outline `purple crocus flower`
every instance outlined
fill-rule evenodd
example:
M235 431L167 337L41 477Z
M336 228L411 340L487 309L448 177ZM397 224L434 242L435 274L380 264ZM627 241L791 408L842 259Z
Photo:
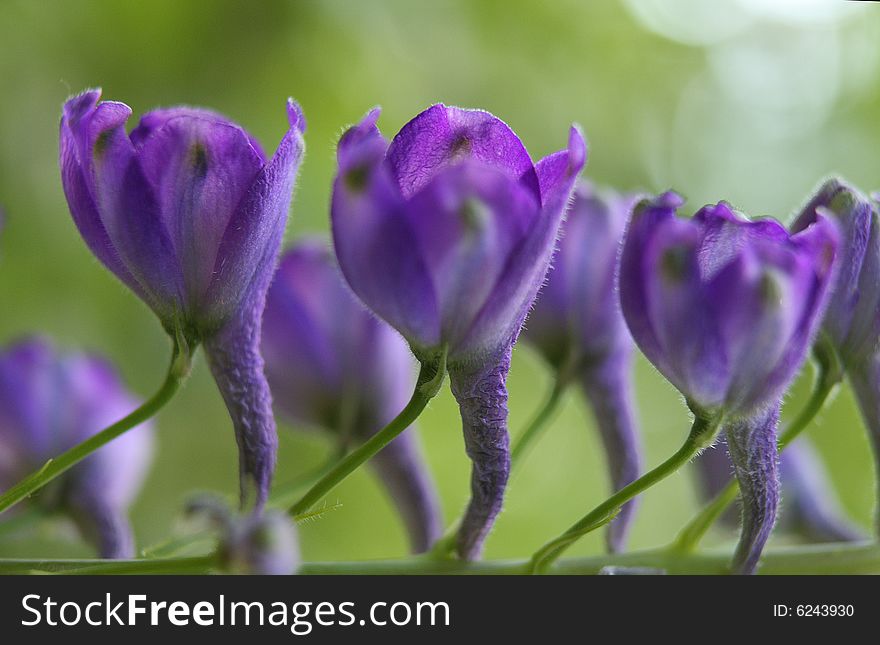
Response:
M290 99L287 106L289 128L272 159L267 160L258 143L243 129L214 112L186 107L162 109L145 114L129 135L124 128L132 110L119 102L99 102L100 90L90 90L67 101L61 123L60 161L65 192L74 219L86 243L103 264L152 308L171 337L184 340L189 352L204 342L211 368L232 417L241 456L242 500L254 485L258 508L264 503L274 467L277 438L259 352L260 317L286 221L294 181L304 147L302 135L305 125L300 108Z
M854 541L864 539L864 535L845 515L831 485L825 467L811 444L805 437L801 437L782 452L779 458L779 477L782 488L782 507L779 520L780 527L797 534L810 541L817 542ZM703 452L697 460L701 497L707 502L714 498L727 484L733 471L732 466L724 441L719 441L714 448ZM732 506L721 518L730 526L738 523L739 515Z
M472 497L458 535L458 554L465 559L476 558L501 506L509 472L506 383L512 346L546 273L566 204L587 156L584 141L576 127L570 131L568 148L534 164L521 141L504 122L485 112L438 105L430 107L405 125L389 144L376 127L378 108L342 136L338 149L339 170L334 185L331 213L334 243L342 272L359 299L402 334L421 363L434 363L445 348L452 389L460 407L467 452L473 462Z
M415 383L413 358L405 342L396 332L373 316L353 296L343 281L331 252L321 240L302 241L284 254L268 295L263 322L262 349L266 364L266 373L277 409L294 424L316 428L332 434L343 449L367 439L393 419L406 404ZM438 538L443 524L435 487L424 462L414 428L392 440L371 462L396 505L407 527L413 552L424 552Z
M839 178L831 178L824 183L801 211L793 225L793 230L803 229L823 215L834 219L839 225L842 235L840 270L823 326L826 336L837 351L853 389L874 450L875 463L880 464L880 345L880 207L875 199L868 198ZM880 513L878 515L878 531L880 531Z
M780 400L803 362L824 312L834 274L838 235L834 222L820 215L809 227L792 236L775 220L748 221L724 202L704 207L691 220L675 217L683 199L672 192L636 205L622 256L620 285L623 314L638 346L659 371L683 393L697 417L722 420L743 500L743 530L733 567L740 572L752 572L775 521L778 498L776 434Z
M0 352L0 490L5 490L61 452L88 438L133 410L139 403L123 386L113 368L103 359L87 354L59 354L47 340L34 338L17 342ZM102 558L125 558L134 555L134 542L127 516L127 508L139 490L152 458L152 429L148 422L100 449L66 473L51 487L46 489L37 499L46 509L63 511L75 521L85 538L96 545Z
M631 198L608 191L600 191L583 182L575 191L574 200L563 226L562 236L546 284L541 291L524 329L524 335L556 372L559 382L578 381L592 408L605 449L613 490L621 489L639 476L641 458L632 393L631 361L633 344L620 310L617 286L620 247L632 205ZM623 551L636 504L634 500L625 505L608 529L607 541L610 552Z

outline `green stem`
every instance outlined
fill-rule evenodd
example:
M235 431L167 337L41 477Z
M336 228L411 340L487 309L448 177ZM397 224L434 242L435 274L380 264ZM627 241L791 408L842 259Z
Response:
M444 348L438 360L423 362L420 374L411 399L399 415L386 426L367 441L344 457L326 474L297 502L290 507L288 513L295 517L304 513L358 468L388 444L415 421L430 401L439 391L446 374L446 348Z
M557 376L547 397L526 428L520 435L512 448L511 457L511 473L515 472L516 465L524 460L528 450L533 444L554 414L570 381L560 376ZM444 558L454 551L462 519L460 515L436 542L430 553L432 557Z
M117 575L132 574L187 574L204 573L217 569L218 561L215 554L191 557L120 560L76 559L44 560L12 559L0 560L0 575L21 574L36 572L74 575L87 574Z
M562 534L539 549L531 558L529 569L532 573L541 573L569 547L586 534L601 527L611 521L625 503L675 472L702 450L713 442L720 426L720 417L705 417L697 414L687 439L675 454L658 466L614 494Z
M766 575L819 574L880 574L880 545L872 542L807 545L769 549L763 555L759 572ZM439 560L422 556L405 559L355 562L319 562L303 564L299 574L310 575L513 575L528 573L531 562L524 560L510 560L471 562L449 559ZM599 573L605 567L633 567L659 569L671 574L728 574L731 554L725 551L701 553L676 553L663 549L648 550L559 560L549 568L548 573L567 575L587 575ZM132 574L203 573L217 569L216 556L211 555L199 557L112 561L92 560L40 560L10 559L0 560L0 574L40 572L77 574L88 573Z
M515 442L511 452L511 472L524 459L529 449L553 416L568 385L569 381L558 376L554 381L553 386L548 396L527 427Z
M835 392L843 378L843 371L836 353L825 338L818 340L814 349L817 373L814 386L808 402L793 421L783 432L778 441L778 449L780 453L809 426L815 417L822 409L827 401ZM731 479L725 487L688 522L672 543L670 550L680 553L693 551L710 528L736 499L739 492L739 485L736 479Z
M165 380L160 389L146 402L126 417L47 462L39 469L0 495L0 513L34 493L98 449L132 428L138 426L152 417L174 396L189 373L191 364L191 356L185 343L178 339L175 343L171 364Z
M279 485L276 489L271 492L269 499L269 505L274 508L287 508L296 501L296 495L306 487L314 485L319 479L327 474L344 456L344 452L334 451L328 458L317 467L289 481Z

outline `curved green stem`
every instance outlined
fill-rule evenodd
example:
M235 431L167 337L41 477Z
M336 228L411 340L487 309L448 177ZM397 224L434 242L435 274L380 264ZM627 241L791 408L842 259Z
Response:
M529 571L533 573L541 573L569 547L582 537L613 520L625 503L675 472L702 450L713 442L721 423L720 417L707 418L697 414L687 439L678 451L664 462L625 487L610 497L557 538L547 543L533 555L529 565Z
M33 473L0 495L0 513L34 493L97 450L114 439L151 418L170 401L188 375L191 367L191 356L187 344L180 339L176 339L171 364L164 382L158 391L141 406L124 418L56 457L46 462L41 469Z
M823 574L880 574L880 545L872 542L807 545L769 549L762 556L760 575ZM472 562L450 559L439 560L424 556L381 561L304 563L298 573L305 575L514 575L526 573L531 563L525 560L504 560ZM555 562L548 572L563 575L587 575L599 573L606 567L634 567L658 569L670 574L725 574L729 572L731 554L725 551L701 553L673 553L663 548L623 553L566 559ZM113 561L91 560L42 560L10 559L0 560L0 574L28 573L34 572L76 574L91 573L127 574L204 573L218 569L216 555L194 557Z
M296 501L296 495L306 487L314 485L320 478L324 476L343 458L345 453L340 451L334 451L325 461L315 468L291 480L280 485L270 493L269 506L275 508L287 508Z
M843 370L836 353L824 337L817 342L814 351L817 372L814 386L809 399L798 415L782 433L778 441L778 449L780 453L809 426L815 417L822 409L827 401L835 392L843 378ZM693 550L715 522L736 499L739 491L737 479L731 479L725 487L688 522L675 539L669 549L674 552L685 553Z
M439 391L446 374L446 350L445 347L437 360L423 362L420 374L411 399L399 415L381 430L342 459L316 483L288 510L288 514L295 517L302 514L345 479L353 472L388 444L415 421L430 401Z
M517 464L523 461L528 451L554 414L570 381L560 376L557 376L547 397L526 428L515 442L511 454L511 473L515 472ZM434 557L444 558L454 551L462 518L458 517L437 541L429 553Z
M535 414L529 424L515 442L511 450L511 472L518 463L524 460L528 451L545 428L555 412L568 385L569 381L561 377L557 377L554 381L549 394L543 404Z

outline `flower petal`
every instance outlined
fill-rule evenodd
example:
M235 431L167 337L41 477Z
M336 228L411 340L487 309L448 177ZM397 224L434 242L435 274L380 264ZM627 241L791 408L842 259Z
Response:
M90 90L69 100L65 105L60 128L60 151L59 160L64 191L75 223L88 247L103 264L142 299L146 299L146 294L120 258L104 226L94 198L94 185L89 183L92 178L91 174L87 176L79 160L78 144L72 127L78 124L86 114L96 106L100 96L100 90Z
M459 108L436 104L418 115L405 125L395 137L388 150L387 161L392 174L405 198L409 197L425 186L437 172L446 166L464 159L473 159L500 170L532 192L538 198L538 181L531 158L520 140L504 122L486 111Z
M670 218L662 221L655 227L645 245L640 260L645 292L644 311L647 325L655 336L661 351L656 360L646 350L646 354L663 374L693 403L708 411L720 405L724 400L729 378L727 358L715 317L709 307L713 295L701 281L698 255L701 232L694 222L677 218ZM634 337L639 341L634 328Z
M554 154L539 162L537 170L542 192L542 210L534 225L520 244L510 255L510 260L493 292L461 347L463 351L478 351L488 355L500 351L516 340L526 316L546 276L569 198L585 161L586 149L584 140L578 128L573 126L569 133L568 149Z
M202 108L196 108L185 106L177 106L177 107L157 109L143 115L138 124L131 132L129 136L133 144L138 149L157 131L163 127L170 121L178 119L214 122L219 125L227 125L231 123L227 117L214 111ZM259 142L242 128L243 133L247 138L252 148L261 160L261 165L266 162L266 157Z
M342 136L339 151L339 171L334 183L331 207L331 221L335 251L345 278L355 293L371 310L398 330L410 343L420 347L434 347L440 342L440 321L432 283L423 260L419 255L415 236L403 212L404 203L398 189L384 167L385 142L374 126L377 113L373 110L362 123Z
M290 418L301 424L336 430L345 379L344 366L338 358L350 349L348 342L343 348L337 344L346 334L336 332L340 327L350 329L359 316L369 316L341 286L340 279L325 247L316 241L299 244L284 255L269 290L263 318L262 351L266 364L265 372L271 386L276 405Z
M243 297L259 283L268 283L275 268L278 252L286 225L295 181L305 148L303 137L305 122L300 107L292 99L288 99L287 112L289 127L272 158L253 179L225 227L214 262L213 277L206 300L215 308L217 318L221 319L236 308Z
M499 171L471 162L463 162L440 172L406 203L405 214L431 278L441 320L441 335L449 344L450 357L456 355L459 343L470 331L476 318L506 269L511 254L534 227L539 216L538 205L532 195Z
M99 91L91 91L67 101L61 131L70 131L62 137L62 166L67 168L63 175L73 214L84 238L102 262L149 304L162 318L171 315L169 303L178 301L180 290L179 276L168 268L177 266L169 237L160 219L155 197L137 162L134 149L125 132L125 123L131 112L127 105L115 102L97 103ZM81 178L73 170L73 147Z
M190 312L200 312L208 309L207 292L214 278L214 271L222 238L240 203L263 165L262 156L255 151L242 129L228 122L196 116L191 111L178 111L140 142L138 154L141 167L156 196L163 223L171 238L184 285L185 309Z
M633 213L626 236L621 258L619 285L622 312L634 339L645 356L665 374L669 369L667 352L661 345L659 337L649 314L648 299L648 278L653 276L653 271L646 277L644 265L645 252L658 224L676 217L676 209L684 203L682 198L674 192L668 192L651 199L644 199L634 207Z

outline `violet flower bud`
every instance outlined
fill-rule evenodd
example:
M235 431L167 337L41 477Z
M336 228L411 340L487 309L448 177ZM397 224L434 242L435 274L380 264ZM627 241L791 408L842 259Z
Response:
M821 216L805 230L791 236L780 223L769 219L748 221L725 202L703 208L690 220L676 217L676 209L684 202L673 192L637 204L623 251L620 283L622 312L638 346L659 371L684 394L693 410L707 416L723 412L726 417L746 417L776 405L802 364L822 316L833 277L838 236L833 221Z
M103 359L87 354L61 354L45 339L32 338L13 344L0 353L0 490L5 490L61 452L88 438L136 408L140 404L123 386L113 368ZM94 544L103 558L126 558L134 555L134 540L127 516L128 507L140 489L151 461L153 437L151 423L145 423L100 449L64 474L35 500L49 510L62 512L74 520L85 538Z
M266 373L278 412L295 424L320 429L333 435L341 447L346 448L365 441L392 420L406 404L415 384L414 360L404 340L388 326L374 317L353 296L343 281L331 252L321 241L303 241L285 253L268 294L263 321L262 350L266 365ZM437 539L443 527L437 492L423 458L415 428L410 428L391 442L370 461L396 505L407 527L413 552L424 552Z
M731 456L744 500L743 530L734 565L737 572L752 572L772 528L778 503L776 433L780 400L803 362L823 315L834 276L838 234L833 221L821 215L806 229L792 236L775 220L748 221L723 202L702 208L690 221L675 216L682 199L674 193L666 193L636 206L622 255L620 285L623 314L638 346L659 371L684 394L693 413L702 418L723 419Z
M472 498L459 533L458 553L466 559L476 558L500 508L509 470L506 380L511 349L546 272L560 224L574 183L585 162L586 148L579 130L571 128L568 148L534 164L520 140L506 124L487 112L435 105L417 115L388 144L377 128L378 108L342 136L338 150L339 169L334 185L331 214L335 248L343 274L359 299L404 336L419 361L430 364L446 349L452 390L460 405L467 450L473 462Z
M301 562L298 535L293 521L282 511L270 510L259 514L235 515L222 501L211 498L202 498L190 503L187 510L190 514L206 516L220 531L217 553L223 570L235 574L262 575L292 575L298 572Z
M631 198L608 191L599 191L583 182L575 191L574 200L563 225L561 239L545 284L524 327L524 338L532 344L555 371L560 381L578 380L592 408L605 449L613 489L618 490L638 478L641 456L632 393L632 341L621 314L617 286L620 247L632 204ZM608 528L607 539L609 550L615 552L623 550L636 505L634 500L626 504Z
M172 338L184 338L190 352L204 342L211 368L232 417L241 456L242 501L253 484L258 507L264 504L272 474L277 443L268 387L263 376L259 347L260 317L286 222L294 180L304 148L302 136L305 125L300 109L291 99L286 107L290 126L273 158L267 161L258 143L240 127L214 112L186 107L162 109L145 114L129 136L124 129L132 109L119 102L99 102L100 90L90 90L67 101L61 123L60 160L63 184L73 218L87 244L99 260L153 309Z
M814 542L856 541L864 539L864 535L844 513L831 485L825 468L811 444L805 437L801 437L779 455L779 476L782 489L782 507L778 523L779 527ZM732 474L732 465L724 442L720 440L715 447L702 453L696 461L700 483L701 498L706 502L714 498L727 484ZM734 507L729 507L721 520L732 526L738 525L739 515Z
M793 229L801 229L823 215L835 219L841 228L842 236L840 269L823 327L840 358L852 386L874 450L875 463L880 464L880 381L877 374L880 349L880 208L875 198L867 198L856 189L836 177L825 182L802 210L793 225ZM876 524L880 532L880 513Z
M227 569L235 573L241 573L263 575L292 575L297 572L301 563L297 532L291 519L282 512L273 510L260 515L249 515L232 525L220 545L221 555L225 561Z
M824 320L823 326L845 366L853 365L876 351L880 337L880 213L876 204L839 178L833 178L826 181L804 207L792 225L792 231L797 232L806 229L821 215L835 220L841 232L839 270Z

